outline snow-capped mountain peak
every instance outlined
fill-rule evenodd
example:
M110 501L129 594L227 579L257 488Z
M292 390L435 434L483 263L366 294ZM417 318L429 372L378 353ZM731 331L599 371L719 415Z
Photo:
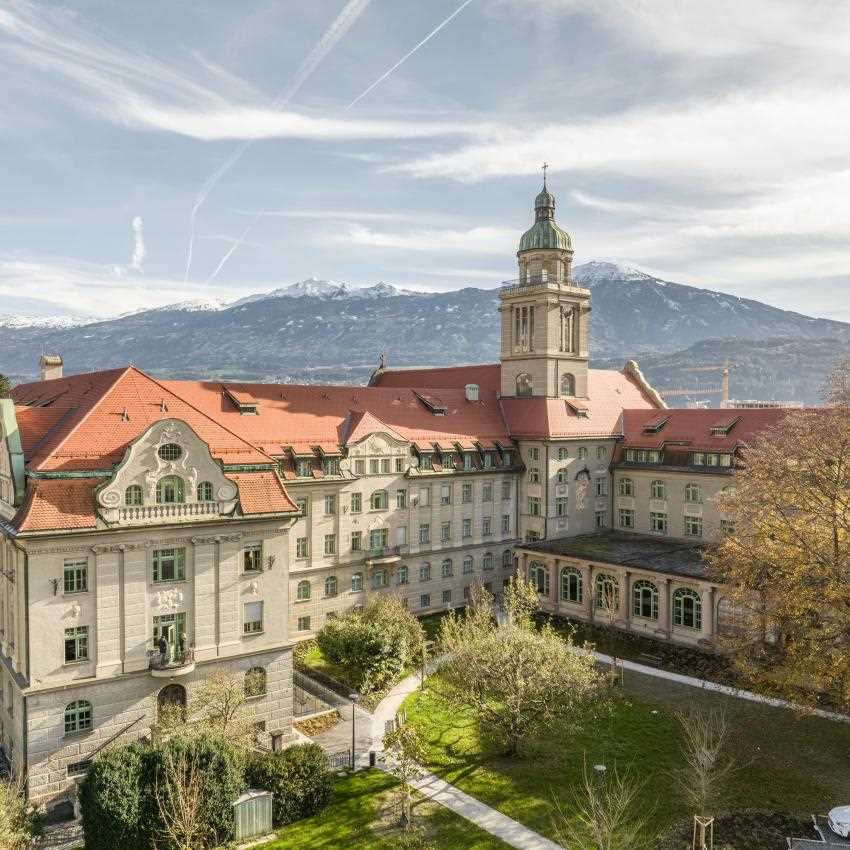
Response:
M11 328L53 328L58 329L76 327L91 323L98 320L92 318L84 318L64 316L46 317L40 317L20 315L0 315L0 327Z
M613 280L628 281L643 281L653 279L650 275L633 266L623 262L599 261L591 261L575 267L572 271L573 278L588 288L600 282Z

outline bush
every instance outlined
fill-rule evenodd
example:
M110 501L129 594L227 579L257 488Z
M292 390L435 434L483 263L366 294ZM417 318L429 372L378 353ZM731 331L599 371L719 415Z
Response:
M377 597L362 611L355 611L327 621L317 636L317 644L327 659L347 671L353 686L364 693L380 689L400 676L403 671L420 657L424 639L422 627L397 598L389 597Z
M324 751L315 743L291 746L280 752L253 753L250 758L247 770L248 783L251 787L267 790L273 793L273 821L275 826L281 826L318 813L331 802L333 780Z

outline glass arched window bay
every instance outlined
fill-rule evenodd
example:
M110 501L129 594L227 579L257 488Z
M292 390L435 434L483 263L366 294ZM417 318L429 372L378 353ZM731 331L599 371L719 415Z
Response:
M211 482L205 481L198 484L196 493L197 501L202 502L210 502L214 500L213 490L213 486Z
M696 591L686 588L680 588L673 593L673 625L698 630L702 629L701 597Z
M311 586L309 580L303 580L298 582L297 589L297 600L302 601L309 600L311 597Z
M324 588L326 597L333 597L337 596L338 588L338 584L336 576L328 576L325 580Z
M619 607L619 583L617 578L609 574L600 573L596 578L595 586L596 590L596 599L595 603L597 609L611 611L617 611Z
M183 503L185 499L184 483L182 478L173 475L163 477L157 482L156 491L156 500L158 504L164 504Z
M580 569L569 567L564 567L561 571L561 600L569 602L579 604L583 603L583 578Z
M531 396L533 393L533 381L531 375L528 373L523 372L518 375L516 379L516 396Z
M126 506L141 506L143 503L143 492L141 486L137 485L131 485L125 489L125 493L124 502Z
M632 596L633 598L633 615L644 619L657 620L659 616L659 592L657 586L649 580L638 580L633 586Z
M561 378L560 394L567 397L571 397L575 396L575 379L573 375L569 373L564 373Z
M549 582L549 571L544 563L537 561L532 561L529 568L529 577L539 595L548 596L550 587Z
M91 730L92 726L92 707L91 703L85 700L78 700L67 705L64 712L64 734L66 735L79 733Z

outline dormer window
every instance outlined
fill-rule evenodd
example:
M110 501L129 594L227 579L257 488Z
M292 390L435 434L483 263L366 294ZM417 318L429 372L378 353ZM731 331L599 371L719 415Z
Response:
M124 503L127 506L141 506L143 503L143 494L141 486L137 485L131 485L125 490Z
M323 471L325 476L340 476L340 462L338 458L332 457L325 457L323 460Z
M165 476L158 481L156 489L156 498L157 504L166 504L181 503L185 502L184 484L183 480L178 476Z
M197 487L197 502L209 502L213 501L213 486L211 482L201 482Z
M296 476L303 478L311 477L312 473L312 465L310 460L304 459L298 459L296 462Z
M463 468L468 471L473 469L473 455L467 451L463 456Z
M174 443L168 443L161 446L158 450L158 456L163 460L169 462L177 461L183 455L183 449L178 445Z
M427 470L433 470L433 458L431 454L421 454L420 457L420 465L422 469Z

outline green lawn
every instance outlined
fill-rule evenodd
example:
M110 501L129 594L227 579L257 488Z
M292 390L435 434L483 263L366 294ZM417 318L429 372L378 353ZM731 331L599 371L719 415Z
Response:
M347 776L337 781L334 788L334 800L329 807L316 816L294 823L282 829L275 841L262 845L262 850L339 850L389 850L395 846L394 837L400 833L395 826L388 796L396 780L378 771L372 770ZM441 850L507 850L507 845L435 803L419 798L414 807L414 820Z
M645 781L641 800L651 812L652 829L659 836L673 823L689 814L670 772L679 765L679 740L673 710L686 704L724 705L733 729L733 747L742 769L728 782L728 809L760 808L803 813L822 812L850 798L850 725L809 717L800 719L790 712L718 696L638 674L627 674L625 686L609 712L603 712L579 731L556 731L529 757L509 760L494 754L471 719L444 705L432 691L412 695L405 704L408 720L418 725L427 742L430 768L465 791L541 833L554 837L552 818L554 798L568 807L571 790L581 778L583 757L589 765L600 763L629 767Z

